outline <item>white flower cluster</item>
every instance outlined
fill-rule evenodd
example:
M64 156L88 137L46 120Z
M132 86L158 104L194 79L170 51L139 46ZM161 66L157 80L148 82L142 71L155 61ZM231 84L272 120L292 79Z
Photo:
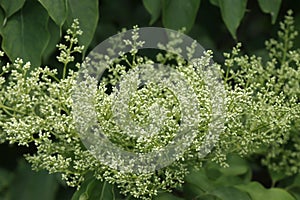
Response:
M61 52L57 59L64 64L62 78L58 77L58 72L47 67L31 69L30 63L25 63L19 58L14 63L3 66L0 81L1 86L0 95L0 140L27 146L31 144L36 146L36 153L25 156L35 169L45 169L52 173L61 173L64 180L71 186L78 186L84 179L85 175L91 172L95 178L117 184L123 194L149 200L161 190L168 191L181 185L190 167L200 168L202 162L209 160L226 167L226 155L231 152L246 155L271 146L284 144L289 139L294 120L299 120L299 82L299 52L291 51L286 56L297 68L287 67L287 59L282 62L277 71L279 77L272 74L277 65L276 54L271 50L271 60L265 64L257 57L239 56L239 46L233 49L232 54L225 54L226 61L223 71L220 65L211 63L213 53L209 50L200 58L189 63L174 54L183 50L174 47L181 40L175 40L164 48L169 51L157 54L156 60L176 71L176 78L180 77L185 81L173 83L162 79L158 82L155 78L164 76L151 70L155 68L154 61L147 57L139 55L137 47L144 44L139 38L137 31L133 32L131 41L124 40L124 46L130 46L129 55L119 51L118 47L110 49L111 56L119 55L118 59L112 60L109 56L105 57L106 63L96 63L107 70L101 82L95 85L95 77L85 77L83 82L77 83L77 77L83 75L66 68L68 64L74 61L73 52L82 52L83 48L78 46L77 36L81 34L76 20L65 38L70 45L57 45ZM124 156L131 157L130 153L141 154L156 152L165 147L181 141L185 149L168 166L146 173L133 173L125 169L118 170L97 158L90 150L99 150L96 144L111 148L107 143L92 143L99 135L80 135L77 131L89 133L91 129L97 129L112 144L129 153ZM212 112L221 108L211 103L218 98L213 86L207 81L207 77L213 78L213 74L203 74L208 66L218 71L222 71L226 96L223 103L226 109L221 117ZM219 138L209 138L215 146L203 145L207 140L211 124L217 127ZM124 162L124 166L129 165L124 157L116 157L120 154L111 151L111 164L119 165ZM138 82L140 77L134 72L141 70L138 66L147 66L148 71L143 71L151 81ZM195 131L188 133L180 128L184 125L196 127ZM191 58L196 46L192 44L186 50ZM214 122L220 118L224 119L224 127ZM91 146L89 150L83 145L83 141L91 142ZM272 151L268 158L270 160L277 151ZM187 92L178 90L178 88L188 88ZM75 84L79 89L79 93L74 92ZM209 153L205 160L202 156L203 153ZM80 101L74 103L74 97L76 97ZM159 160L160 156L155 156L151 158ZM192 138L192 143L184 143ZM168 71L169 78L174 76ZM74 108L78 113L72 113ZM287 76L295 77L290 80ZM88 74L93 72L89 69ZM300 149L299 145L294 147ZM204 69L199 71L194 69Z

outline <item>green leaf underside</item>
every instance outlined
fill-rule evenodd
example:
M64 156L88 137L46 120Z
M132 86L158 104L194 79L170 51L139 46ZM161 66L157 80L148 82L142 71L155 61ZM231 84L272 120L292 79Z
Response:
M161 9L161 0L143 0L143 2L144 6L151 16L151 19L149 24L151 25L155 22L156 22L159 17L160 17Z
M162 16L163 20L162 20L165 27L171 29L178 30L184 27L185 27L187 32L191 29L195 21L196 16L200 5L200 0L191 0L187 1L177 0L163 0Z
M271 15L272 20L272 24L274 24L276 21L281 4L281 0L258 0L259 5L262 11Z
M219 0L218 4L221 10L221 14L224 22L230 33L235 40L236 38L236 31L240 24L240 23L244 16L246 9L247 4L247 0Z
M2 44L2 48L6 53L10 59L12 61L19 57L26 61L30 61L34 67L40 66L42 54L47 46L49 38L49 34L47 28L48 18L48 14L38 2L32 1L28 1L21 10L17 14L13 15L4 27L1 33L3 39Z

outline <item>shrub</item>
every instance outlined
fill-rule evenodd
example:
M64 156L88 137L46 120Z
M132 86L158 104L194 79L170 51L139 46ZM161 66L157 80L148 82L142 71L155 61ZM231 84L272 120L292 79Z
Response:
M24 155L34 169L45 169L52 173L59 173L69 186L83 186L73 197L86 197L96 184L102 185L103 191L111 193L107 188L116 185L122 194L144 199L149 199L164 191L170 191L180 188L184 182L186 176L190 171L207 169L210 163L216 163L223 167L228 167L227 156L233 153L246 157L255 153L265 155L263 163L275 171L283 171L288 175L299 173L299 143L299 115L300 51L293 49L293 40L296 35L293 26L293 20L290 12L281 26L277 40L271 39L266 44L270 59L266 61L256 56L240 55L240 43L231 52L224 54L225 58L224 66L215 63L211 65L212 52L208 50L195 62L189 63L174 54L160 53L156 54L156 60L181 73L194 92L195 96L200 103L200 116L204 116L198 123L193 142L186 150L184 154L178 156L172 164L164 168L151 172L138 174L130 172L122 172L104 164L94 157L81 141L76 126L79 122L72 112L73 105L78 105L71 98L81 65L76 63L76 70L67 67L74 59L74 53L82 53L83 47L78 45L77 37L82 33L79 29L78 21L75 21L65 37L66 44L59 44L60 55L56 58L64 64L62 77L58 76L57 70L44 67L32 69L30 63L17 58L13 64L8 64L2 67L1 88L1 140L26 146L32 145L36 146L36 153ZM140 55L135 45L142 44L136 32L139 28L133 28L134 43L123 43L132 47L130 54L121 54L118 59L107 65L108 74L96 90L96 95L86 97L94 100L97 111L97 119L107 137L116 144L129 151L143 153L154 151L166 145L174 138L180 124L181 111L176 96L166 88L159 84L150 83L135 93L129 102L129 113L138 125L148 124L149 117L157 116L157 109L151 106L155 103L162 107L166 115L164 128L150 137L137 137L129 133L132 130L121 130L117 125L111 112L111 108L114 104L113 92L108 90L108 86L116 88L119 81L139 65L153 66L155 59ZM226 126L221 130L219 140L207 157L203 158L198 156L213 117L211 100L208 94L209 90L203 76L194 69L198 68L212 67L219 70L222 75L226 93L224 117ZM232 190L253 194L251 189L260 187L249 182L248 187L237 186ZM173 47L171 42L166 51Z

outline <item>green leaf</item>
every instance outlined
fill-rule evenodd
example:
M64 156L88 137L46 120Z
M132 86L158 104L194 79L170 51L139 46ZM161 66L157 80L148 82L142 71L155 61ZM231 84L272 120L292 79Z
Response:
M3 24L4 26L5 20L5 14L3 10L3 9L0 8L0 33L1 35Z
M4 9L6 18L8 18L18 11L22 8L25 2L25 0L1 0L0 3L1 7Z
M200 196L205 194L207 192L205 191L195 184L191 183L185 183L183 187L183 190L185 199L193 199L197 196Z
M32 171L30 165L23 160L18 164L18 168L16 173L15 178L12 184L13 186L9 188L8 194L11 200L41 200L39 199L48 200L55 200L56 192L58 188L58 183L54 175L50 175L44 171L36 172Z
M184 200L181 198L177 197L172 194L168 193L163 193L161 194L160 194L153 199L156 200Z
M48 23L48 29L50 34L50 38L46 48L42 55L42 57L43 61L47 61L52 54L54 53L57 48L56 45L60 40L60 28L52 21L54 20L49 20Z
M234 186L237 188L242 191L246 192L250 195L252 200L260 200L264 199L277 200L295 200L295 198L285 190L279 188L275 188L267 189L263 187L260 183L256 182L252 182L244 185L240 185Z
M247 183L247 179L246 181L244 178L237 175L235 176L230 176L222 175L224 176L220 176L217 180L214 181L215 185L222 186L234 186L232 185Z
M67 1L65 0L54 0L56 1L50 0L38 0L47 11L49 15L56 24L61 28L65 21L67 17Z
M219 177L223 175L220 171L221 167L219 166L215 163L213 163L213 164L205 166L205 170L206 176L210 179L215 180L219 178Z
M289 193L291 193L295 199L296 200L300 200L300 188L298 187L296 187L291 189L290 188Z
M214 189L214 184L207 176L203 168L198 171L194 170L189 173L186 177L186 182L194 185L200 189L206 191L210 191Z
M102 182L92 177L89 178L88 177L81 186L80 189L76 191L73 195L72 200L114 200L119 199L119 195L118 192L115 192L114 187L111 183L110 185L107 181Z
M194 23L200 4L200 0L191 0L187 1L179 0L163 0L163 4L162 13L163 23L166 28L175 29L173 30L178 30L184 27L185 27L187 32L191 29Z
M258 0L259 5L261 9L264 13L267 13L271 15L272 20L272 24L274 24L276 21L281 4L281 0L271 0L273 1L267 0Z
M192 199L195 200L223 200L211 194L202 194L204 195L200 195Z
M275 183L280 180L286 177L286 174L283 172L278 172L271 170L269 170L269 173L271 177L273 183Z
M237 155L233 154L231 154L227 156L227 161L229 165L229 167L224 168L215 163L211 162L206 165L205 167L206 175L209 179L213 180L215 185L224 186L229 186L237 184L240 184L248 182L251 177L251 171L249 166L246 160Z
M84 0L86 1L78 0L70 0L68 1L70 10L69 11L69 12L68 24L69 28L74 19L79 19L80 24L80 28L83 32L83 33L79 38L79 44L85 46L85 49L83 53L83 57L92 40L96 30L98 22L99 15L98 6L98 0Z
M292 185L295 187L300 187L300 174L296 174L298 175L294 176L294 179Z
M149 13L150 13L151 17L150 23L148 24L152 25L160 16L161 10L161 0L143 0L143 2L144 6Z
M27 1L24 7L20 11L14 15L8 20L1 33L3 39L2 44L2 48L7 55L10 59L12 61L19 57L26 61L30 61L34 67L40 66L42 54L46 47L49 39L49 34L47 28L48 18L48 14L38 2L34 1Z
M226 175L230 176L234 176L244 174L248 172L248 170L250 170L247 162L239 156L237 155L229 155L227 159L228 159L227 161L229 165L229 167L225 168L220 167L220 172Z
M240 23L244 16L246 9L247 4L247 0L219 0L219 6L221 10L221 14L224 22L229 31L234 39L236 39L236 31L240 24Z
M219 198L223 200L231 200L235 199L240 200L251 200L249 195L248 194L237 189L233 187L221 187L216 189L213 191L209 193L213 195L214 195Z
M219 1L217 0L210 0L210 3L215 6L219 6Z
M13 173L10 172L2 168L0 168L0 194L1 192L4 188L5 188L9 186L13 178Z

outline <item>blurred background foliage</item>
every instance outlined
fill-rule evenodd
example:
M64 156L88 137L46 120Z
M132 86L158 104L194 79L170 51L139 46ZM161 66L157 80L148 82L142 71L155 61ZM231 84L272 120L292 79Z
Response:
M179 30L183 24L186 28L186 33L200 43L206 49L212 49L214 53L214 61L223 62L222 52L227 52L238 42L242 42L243 46L242 50L246 53L266 56L264 41L275 35L279 27L278 23L290 8L294 11L296 29L300 29L300 1L286 0L201 0L92 0L53 0L0 0L0 44L6 55L4 62L9 62L18 57L31 61L36 68L42 65L56 66L60 65L56 60L57 53L56 44L61 41L65 31L70 25L74 18L78 18L84 34L80 39L80 44L85 45L85 52L87 53L103 40L124 28L131 29L135 24L141 27L150 26L166 27ZM34 148L15 147L5 143L0 145L0 199L20 199L24 200L47 199L71 199L74 189L66 187L56 175L49 175L45 172L32 172L29 165L22 158L23 154L33 152ZM210 171L204 172L205 176L213 176L214 183L207 184L207 177L202 176L192 181L197 175L187 177L187 183L183 189L189 191L192 187L187 185L196 183L204 188L214 184L222 184L227 188L216 191L211 190L211 194L207 194L203 199L215 199L209 196L227 195L229 200L234 198L224 193L235 190L229 183L240 183L249 179L261 182L250 186L255 192L251 199L259 199L256 194L265 194L264 198L273 199L262 186L268 187L272 185L272 180L266 170L257 162L258 158L253 158L252 163L245 164L245 160L239 160L233 165L234 171L221 171L212 167ZM177 199L171 194L163 194L157 199ZM299 176L289 181L296 187L300 187ZM275 191L276 197L291 198L280 191ZM300 40L298 36L295 46L300 47ZM248 188L238 188L241 190L246 192ZM244 194L237 194L238 198L242 198ZM236 179L232 177L237 175L242 179ZM192 192L197 193L197 188ZM277 177L273 173L272 178ZM224 180L219 180L220 176Z

